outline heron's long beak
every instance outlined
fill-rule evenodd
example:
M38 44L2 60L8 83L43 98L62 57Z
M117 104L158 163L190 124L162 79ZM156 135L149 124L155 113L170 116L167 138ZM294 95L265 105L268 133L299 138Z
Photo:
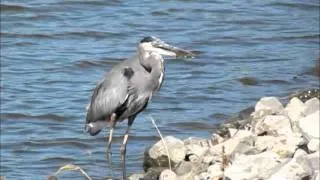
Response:
M194 57L194 54L192 52L173 46L172 46L161 41L155 41L157 42L152 42L152 46L157 49L158 53L163 55L179 57Z

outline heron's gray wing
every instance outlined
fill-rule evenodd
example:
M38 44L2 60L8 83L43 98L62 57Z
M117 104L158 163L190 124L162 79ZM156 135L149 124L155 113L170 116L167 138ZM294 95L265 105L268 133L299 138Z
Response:
M98 120L104 120L114 112L119 107L125 102L128 97L128 79L124 76L123 71L112 71L107 74L104 78L97 86L94 90L89 107L87 112L86 123L94 122Z

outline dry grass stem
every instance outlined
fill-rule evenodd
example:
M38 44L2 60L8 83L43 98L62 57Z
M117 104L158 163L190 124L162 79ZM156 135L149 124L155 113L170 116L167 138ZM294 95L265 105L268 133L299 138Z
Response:
M60 172L65 171L72 171L77 170L81 172L81 174L85 176L88 180L92 180L90 176L80 167L72 164L68 164L64 166L59 168L54 174L54 177L58 175Z
M158 133L161 139L163 145L166 151L168 158L169 166L170 170L172 170L171 165L171 160L169 152L166 144L162 135L155 122L153 118L151 116L150 118Z

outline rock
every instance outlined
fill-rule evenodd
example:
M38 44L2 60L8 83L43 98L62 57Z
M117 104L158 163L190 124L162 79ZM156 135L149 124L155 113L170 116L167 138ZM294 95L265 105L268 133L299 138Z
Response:
M211 136L211 144L214 145L221 143L224 141L224 138L219 135L220 134L213 133Z
M258 135L266 133L269 135L276 135L274 136L280 135L284 135L289 133L291 134L292 132L290 119L287 117L283 115L268 115L261 121L256 124L254 128L254 132Z
M191 144L195 144L205 147L210 147L210 141L208 139L196 137L189 137L184 140L183 141L184 145L186 146Z
M237 80L242 83L244 85L249 85L249 86L253 85L257 85L258 84L258 80L256 78L252 77L243 77Z
M316 112L317 111L319 111L320 107L320 102L318 98L314 97L315 98L309 99L309 100L305 102L305 108L303 113L307 116Z
M274 144L276 144L277 138L273 137L275 136L265 135L267 136L259 136L256 138L255 145L256 149L260 151L264 151L268 149L269 150L273 148Z
M295 92L290 94L288 98L297 97L304 102L305 102L310 99L316 97L319 99L320 99L320 89L318 88L311 88L313 89L309 89Z
M312 152L318 151L320 148L320 140L318 139L311 139L308 144L307 146L309 151Z
M133 174L127 179L130 180L142 180L144 177L144 175L142 174Z
M254 141L254 139L253 134L249 131L243 130L239 130L233 137L227 140L222 143L216 145L210 148L210 153L216 156L221 156L222 152L222 149L223 145L225 149L225 153L228 157L229 156L236 151L234 150L238 149L239 153L238 151L239 154L241 150L242 154L243 153L248 150L248 151L252 149Z
M208 172L207 170L209 177L210 175L210 179L216 179L223 176L223 173L221 169L221 165L216 163L217 164L212 165L208 167Z
M162 139L155 144L148 150L146 152L144 158L144 164L143 162L144 170L146 171L151 167L169 167L169 163L166 149L163 144ZM186 153L186 149L182 140L176 138L172 136L168 136L164 138L164 141L168 149L171 161L172 166L173 166L181 161L185 158Z
M192 171L188 172L188 173L181 176L177 176L177 180L194 180L194 178L196 174Z
M232 128L228 128L228 130L230 134L231 137L235 135L238 131L238 129Z
M283 158L292 157L292 156L296 150L299 144L299 141L295 141L290 139L285 136L273 137L275 136L258 136L255 142L255 146L258 151L268 150L273 151L273 152L278 154L279 156Z
M202 155L208 150L211 145L209 140L201 138L190 137L185 140L184 139L184 143L186 150L186 154L189 155L194 155L198 157L204 156Z
M191 171L192 171L192 163L189 161L181 161L175 168L175 170L174 170L178 176L181 176L186 174Z
M243 180L248 179L266 179L277 169L281 166L281 164L287 159L281 159L277 154L270 151L267 151L262 153L254 155L240 155L235 157L231 166L227 167L225 171L225 176L231 179Z
M168 169L166 169L162 171L160 175L159 180L175 180L177 179L177 175L172 171Z
M286 110L288 115L293 122L297 122L300 118L304 117L304 112L306 107L305 105L299 98L295 97L290 100L285 109Z
M320 152L318 151L311 154L308 154L307 157L310 163L312 168L314 171L317 170L319 171L320 167Z
M295 154L293 159L291 160L286 164L278 171L270 177L270 180L289 179L299 179L310 178L312 174L312 170L309 164L308 158L307 157L307 153L304 151L299 149Z
M298 127L300 128L302 132L309 140L313 138L319 139L320 137L320 111L317 111L303 118L299 119L298 123Z
M320 180L320 173L318 172L316 172L313 177L312 180ZM320 72L319 75L320 77Z
M210 174L208 172L204 172L199 175L196 175L194 179L195 180L207 180L211 179Z
M143 179L146 180L158 180L162 171L167 168L152 167L154 168L149 168L147 172L144 175Z
M257 103L255 107L255 111L254 114L259 116L260 117L264 114L276 114L283 111L284 109L283 105L281 103L278 99L279 98L273 97L262 97Z

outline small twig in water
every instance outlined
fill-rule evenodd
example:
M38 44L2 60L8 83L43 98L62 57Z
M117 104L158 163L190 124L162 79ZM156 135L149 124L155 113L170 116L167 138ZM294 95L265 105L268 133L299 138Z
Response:
M171 160L169 152L166 144L162 135L155 122L153 118L151 116L150 118L158 133L161 139L163 145L166 151L168 157L169 165L170 170L172 170L171 165Z

